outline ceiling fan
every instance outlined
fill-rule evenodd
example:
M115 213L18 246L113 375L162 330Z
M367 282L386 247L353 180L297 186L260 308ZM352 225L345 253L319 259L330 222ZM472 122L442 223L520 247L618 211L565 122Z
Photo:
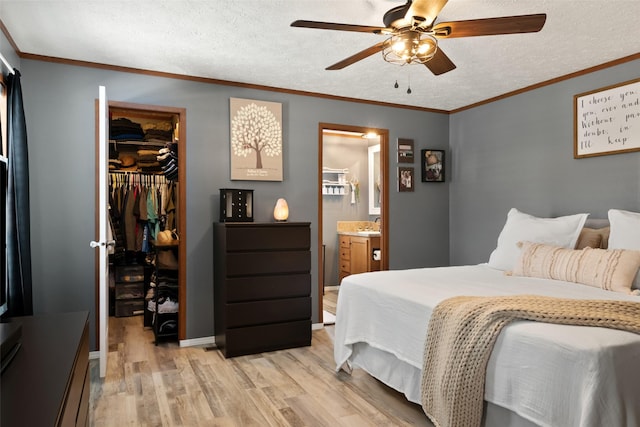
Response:
M436 76L453 70L457 67L438 46L437 39L536 32L540 31L546 21L546 14L534 14L480 19L435 23L437 16L448 0L407 0L406 4L392 8L384 14L383 21L385 27L369 26L301 20L294 21L290 26L297 27L370 33L388 36L385 40L365 49L326 68L328 70L339 70L381 51L385 61L402 65L411 64L423 64Z

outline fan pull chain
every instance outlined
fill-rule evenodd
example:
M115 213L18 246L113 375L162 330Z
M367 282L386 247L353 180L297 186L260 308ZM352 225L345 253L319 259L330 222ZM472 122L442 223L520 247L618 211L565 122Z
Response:
M410 74L409 76L408 83L407 94L411 94L412 92L411 88L410 87ZM399 88L399 83L398 85L397 78L394 85L395 90Z

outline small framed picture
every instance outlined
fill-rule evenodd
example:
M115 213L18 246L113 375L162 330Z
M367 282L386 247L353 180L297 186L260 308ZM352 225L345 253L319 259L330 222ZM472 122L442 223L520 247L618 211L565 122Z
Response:
M421 151L421 160L422 182L445 182L445 150L438 150L426 149Z
M406 139L398 138L397 143L398 163L414 163L414 141L411 139Z
M414 192L414 167L398 167L398 192Z

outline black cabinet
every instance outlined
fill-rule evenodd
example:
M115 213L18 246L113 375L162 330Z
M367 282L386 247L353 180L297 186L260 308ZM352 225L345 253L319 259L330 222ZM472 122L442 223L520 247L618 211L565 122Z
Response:
M225 357L229 357L311 345L311 282L310 223L214 223L214 325L216 344Z
M82 426L89 426L89 406L90 384L89 361L89 321L87 312L45 314L29 317L16 317L11 321L20 323L22 327L21 347L2 375L1 381L2 391L0 423L1 427Z

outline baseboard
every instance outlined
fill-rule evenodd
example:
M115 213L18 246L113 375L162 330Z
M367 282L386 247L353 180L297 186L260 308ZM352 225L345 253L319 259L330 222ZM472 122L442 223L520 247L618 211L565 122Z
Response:
M210 346L215 346L215 339L214 335L209 337L203 337L191 339L181 340L179 341L180 347L186 347L201 346L205 345ZM99 351L93 351L89 353L89 360L99 359ZM320 323L313 323L312 326L312 330L318 330L324 328L324 324Z
M339 290L340 286L338 285L334 285L330 286L324 286L324 290Z
M196 338L192 339L180 340L180 347L189 347L206 345L209 346L215 346L215 336L210 336L208 337L204 337Z
M183 340L180 341L180 347L188 347L205 345L210 346L208 345L215 346L215 339L215 336L205 337ZM89 354L89 360L98 360L100 355L100 351L91 351Z

